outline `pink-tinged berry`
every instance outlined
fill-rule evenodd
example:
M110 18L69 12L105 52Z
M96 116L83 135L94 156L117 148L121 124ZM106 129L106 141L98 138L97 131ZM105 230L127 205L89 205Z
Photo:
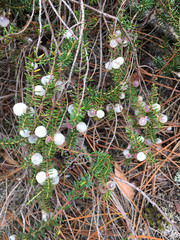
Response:
M158 120L162 123L166 123L168 121L168 117L166 115L162 114L158 117Z
M133 85L134 87L138 87L140 84L140 82L136 80L134 82L133 80Z
M147 118L145 117L141 117L138 121L139 125L141 126L145 126L147 123Z
M150 106L149 105L145 105L143 109L146 113L150 112Z
M118 46L118 41L115 40L117 39L112 39L110 42L110 47L112 48L116 48L117 44Z
M90 111L89 109L87 113L89 117L94 117L96 115L96 111L94 109L90 109Z
M112 181L110 181L106 183L107 188L110 190L114 190L116 186L116 184Z
M151 139L145 139L145 141L144 141L147 146L150 146L152 144Z

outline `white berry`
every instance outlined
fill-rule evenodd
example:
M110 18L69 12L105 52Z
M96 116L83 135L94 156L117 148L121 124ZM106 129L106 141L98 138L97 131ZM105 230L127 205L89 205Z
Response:
M41 171L38 173L37 172L36 178L37 182L42 185L43 185L46 179L47 179L46 174L45 172Z
M96 112L96 116L100 119L104 117L105 115L104 111L103 110L99 110Z
M144 152L139 152L136 157L138 161L144 161L146 158L146 154L142 153Z
M62 145L65 141L65 136L64 135L60 133L56 133L54 136L54 143L57 145Z
M123 109L122 105L118 104L115 104L114 109L114 110L116 113L120 113Z
M54 167L52 170L51 168L48 172L50 178L54 178L58 176L58 172Z
M147 118L145 117L141 117L138 121L139 125L141 126L145 126L147 123Z
M59 176L54 177L56 178L52 178L52 183L53 185L57 185L59 182Z
M52 81L54 78L54 76L48 75L47 76L43 76L41 79L41 83L44 85L48 84L50 80L50 76Z
M45 93L45 91L41 85L37 85L36 87L35 85L35 95L39 96L43 96Z
M42 220L46 222L47 222L48 215L43 209L42 211Z
M40 153L36 153L32 155L31 160L34 166L35 165L39 165L43 160L43 158L41 154Z
M38 139L36 135L30 135L28 138L29 143L33 144L37 142Z
M161 114L158 118L161 123L166 123L168 119L168 117L166 115L162 114Z
M71 104L68 106L68 110L69 114L73 114L74 106L75 105Z
M46 136L47 135L47 131L45 127L43 126L38 126L35 130L35 135L40 138L42 138Z
M109 71L110 70L112 69L112 62L108 61L105 65L105 69Z
M110 46L111 48L115 48L118 44L119 43L115 40L117 39L112 39L110 42Z
M119 97L120 99L124 99L125 98L125 94L124 93L120 93Z
M20 130L20 135L25 138L30 136L30 131L26 129L22 130Z
M22 103L16 103L13 107L13 111L16 116L20 116L24 114L25 113L26 113L27 108L26 104Z
M82 133L86 132L87 130L87 125L83 122L79 122L81 123L78 123L76 127L77 131L81 132Z
M143 143L144 141L144 137L142 136L138 136L137 139L138 142Z
M152 105L152 109L156 111L157 112L159 112L161 108L162 107L158 104L156 103Z

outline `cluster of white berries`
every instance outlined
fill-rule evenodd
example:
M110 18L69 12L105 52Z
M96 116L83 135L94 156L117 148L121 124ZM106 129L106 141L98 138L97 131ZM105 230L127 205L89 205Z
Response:
M143 98L142 96L138 96L138 103L139 107L143 109L145 113L149 113L151 108L152 108L152 109L155 113L159 122L164 123L166 123L168 119L166 115L160 113L161 108L160 104L156 103L152 104L152 106L149 106L144 100L143 102ZM147 116L142 116L138 118L138 124L141 126L145 126L149 120L149 117ZM139 111L138 109L135 109L135 115L137 115L138 116L140 112Z
M123 57L119 57L115 59L111 62L112 61L108 61L105 65L106 70L109 70L121 68L119 67L124 64L124 58Z
M55 168L49 169L47 175L46 172L42 171L38 172L36 176L36 179L39 184L42 185L44 184L47 178L50 178L53 185L54 185L58 184L59 180L58 171Z
M114 109L115 112L118 113L122 112L123 108L123 106L119 104L115 104L113 108L113 105L112 104L108 104L106 107L106 111L108 112Z
M118 29L115 33L115 37L111 39L110 43L110 47L112 48L116 48L118 44L120 44L124 47L126 47L128 43L129 42L127 38L125 38L121 37L121 31L119 30Z

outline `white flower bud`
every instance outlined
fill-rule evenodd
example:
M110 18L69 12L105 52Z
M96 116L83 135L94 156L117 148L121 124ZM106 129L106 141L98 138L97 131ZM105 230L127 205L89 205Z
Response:
M16 116L20 116L24 114L25 112L26 114L27 106L23 103L16 103L13 107L13 111Z
M119 43L115 40L117 39L112 39L110 42L110 46L111 48L115 48L118 44Z
M48 173L50 178L54 178L58 176L58 171L54 168L50 169L49 169Z
M105 115L104 111L103 110L99 110L96 112L96 116L100 119L104 117Z
M41 79L41 83L44 85L48 84L51 76L51 80L55 79L54 78L54 76L48 75L47 76L43 76Z
M87 125L83 122L79 122L81 123L78 123L76 127L77 131L81 132L82 133L86 132L87 130Z
M45 127L43 126L38 126L35 130L35 135L40 138L42 138L46 136L47 135L47 131Z
M125 94L124 93L120 93L119 97L120 99L124 99L125 98Z
M30 136L30 131L26 129L22 130L20 130L20 135L25 138Z
M64 144L65 140L65 136L64 135L60 133L56 133L54 136L54 143L59 146L60 145Z
M74 108L73 104L71 104L68 106L68 110L69 114L73 114L73 112L71 112L75 109Z
M172 129L171 125L170 127L167 128L168 131L171 131Z
M40 153L36 153L31 156L31 160L34 166L35 165L40 165L40 164L43 160L43 158L41 154Z
M35 85L35 95L39 96L43 96L45 93L45 91L41 85L37 85L36 87Z
M38 139L36 135L30 135L28 138L29 143L33 144L37 142Z
M9 19L2 15L0 15L0 26L5 27L7 27L8 26L10 22Z
M114 110L116 113L120 113L123 109L122 105L118 104L115 104L114 109Z
M41 171L38 173L37 172L36 178L37 182L42 185L43 185L46 179L47 179L46 174L45 172Z
M59 176L54 177L56 178L52 178L52 183L53 185L57 185L59 182Z
M139 152L136 157L138 161L144 161L146 158L146 154L142 152Z
M161 108L162 107L158 104L156 103L152 105L152 109L156 111L157 112L159 112Z
M105 69L107 70L111 70L112 68L112 62L108 61L105 65Z

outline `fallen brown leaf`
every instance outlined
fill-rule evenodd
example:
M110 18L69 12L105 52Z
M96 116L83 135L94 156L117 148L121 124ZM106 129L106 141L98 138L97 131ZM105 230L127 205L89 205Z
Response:
M133 199L134 195L134 189L130 186L128 184L117 181L117 183L122 192L130 199ZM125 175L117 163L115 163L115 177L119 178L121 180L128 181Z

